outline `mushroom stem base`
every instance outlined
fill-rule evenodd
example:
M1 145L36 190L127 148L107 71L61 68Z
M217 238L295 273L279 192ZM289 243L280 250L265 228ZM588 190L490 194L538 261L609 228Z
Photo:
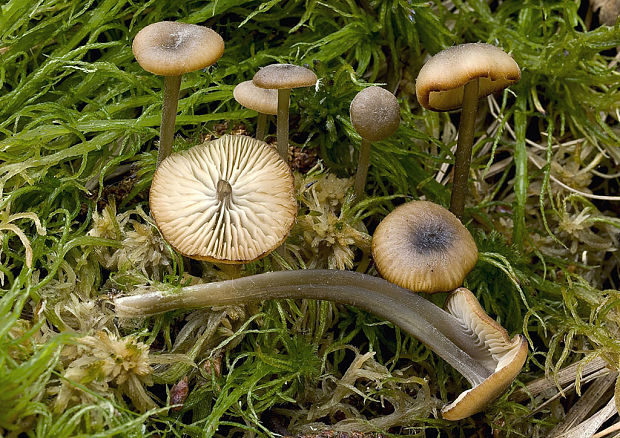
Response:
M450 211L461 220L464 212L465 199L467 195L468 180L475 129L475 123L477 110L479 86L479 80L475 79L467 83L464 87L464 91L457 145L455 156L455 161L452 191L450 205Z
M181 80L181 75L177 76L164 76L164 83L162 117L160 131L160 141L157 162L157 166L172 152L172 148L175 130L175 124L177 112L179 95Z

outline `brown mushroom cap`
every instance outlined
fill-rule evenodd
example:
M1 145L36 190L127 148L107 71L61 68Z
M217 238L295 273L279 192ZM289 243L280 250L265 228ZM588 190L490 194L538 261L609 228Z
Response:
M290 168L279 156L275 149L263 142L250 137L238 135L226 135L216 140L207 142L180 153L172 154L161 163L154 174L150 194L150 204L151 212L164 238L183 255L193 258L224 263L248 262L266 255L282 243L293 225L297 211L293 178Z
M177 22L163 21L151 24L140 30L134 39L132 49L137 61L146 71L163 76L177 76L207 67L215 63L222 56L224 49L224 42L220 35L208 28L197 25Z
M305 67L289 64L272 64L260 69L254 76L252 81L257 87L271 89L288 89L311 86L315 85L317 81L317 77L315 73Z
M277 108L278 98L276 90L262 88L255 86L252 80L248 80L240 83L233 89L233 96L238 103L245 107L263 114L273 115L277 115Z
M471 80L479 79L479 98L503 89L520 80L520 71L519 67L512 57L498 47L483 43L468 43L451 47L438 53L428 60L421 69L416 80L416 93L419 103L425 108L436 111L446 111L458 108L462 105L464 85Z
M389 91L377 86L371 86L359 92L352 101L350 107L350 116L353 126L360 136L365 139L371 141L380 141L392 135L399 125L400 121L400 109L397 98Z
M378 270L386 280L413 291L430 293L452 290L461 285L466 275L476 264L478 257L478 250L470 233L450 211L436 204L426 201L412 201L398 207L386 216L376 229L372 241L372 253Z
M528 347L525 339L521 334L510 339L505 329L486 314L475 297L468 289L458 287L448 298L445 305L446 310L462 322L463 327L468 327L473 339L470 344L479 346L480 351L478 359L489 372L489 376L485 380L460 394L453 402L446 405L442 408L442 417L453 421L462 419L481 411L489 403L503 393L520 372L527 357Z

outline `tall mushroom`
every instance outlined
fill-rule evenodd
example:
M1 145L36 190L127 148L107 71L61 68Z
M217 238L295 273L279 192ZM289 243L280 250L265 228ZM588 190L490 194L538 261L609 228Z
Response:
M372 241L372 252L377 269L386 280L413 291L430 293L450 291L462 285L464 278L478 261L478 251L474 240L469 232L451 212L439 205L426 201L412 201L398 207L387 215L376 228Z
M262 88L255 86L251 80L239 83L233 90L233 96L239 104L247 108L258 112L257 126L255 135L258 140L264 140L266 128L267 115L276 115L278 106L278 94L276 90Z
M226 264L244 263L263 257L282 243L293 225L297 211L293 178L290 168L268 144L247 136L235 135L225 135L218 139L207 142L180 153L173 154L166 158L155 171L150 191L150 203L151 213L164 238L182 254L192 258Z
M179 93L182 75L214 64L222 56L224 49L223 38L214 31L206 27L184 23L163 21L151 24L140 30L134 39L132 49L135 57L142 68L154 74L164 76L164 86L162 116L160 131L160 142L157 161L157 165L171 153L174 135Z
M288 163L289 112L290 94L292 88L314 86L317 81L317 77L315 73L305 67L289 64L272 64L260 69L254 76L252 81L257 87L269 89L278 89L277 134L277 147L281 157Z
M396 97L390 92L380 87L372 86L359 92L352 101L350 107L350 116L353 127L362 138L358 161L358 165L354 185L354 193L356 200L361 200L364 190L369 164L371 142L383 140L393 134L400 124L400 108Z
M114 301L117 316L125 318L152 315L172 310L248 303L271 299L311 299L328 300L362 308L399 326L406 332L423 342L465 377L472 384L472 389L466 391L444 407L443 414L446 419L457 420L480 411L506 388L519 372L527 356L527 344L523 336L517 335L511 340L504 329L483 312L472 293L461 288L449 296L445 311L420 296L380 278L356 272L336 270L296 270L264 273L230 280L184 287L173 291L157 291L117 298Z
M503 89L520 80L520 70L513 58L498 47L482 43L469 43L451 47L438 53L428 60L420 71L416 80L416 93L419 103L425 108L436 111L446 111L462 108L456 152L450 210L459 218L463 216L473 141L478 99Z

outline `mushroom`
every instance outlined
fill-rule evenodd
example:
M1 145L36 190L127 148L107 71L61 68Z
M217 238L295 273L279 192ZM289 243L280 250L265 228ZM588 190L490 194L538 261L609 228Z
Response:
M485 405L502 392L517 375L527 357L527 344L522 336L517 335L511 341L504 329L483 312L472 293L461 287L447 298L446 312L422 297L383 279L356 272L336 270L296 270L264 273L231 280L184 287L173 291L156 291L114 299L117 317L143 317L172 310L248 303L271 299L309 299L328 300L361 308L397 325L409 334L423 342L465 377L472 384L472 389L466 391L442 409L444 419L457 420L481 411Z
M301 87L306 87L315 85L317 81L317 77L315 73L305 67L289 64L272 64L260 69L254 76L252 81L257 87L269 89L278 89L277 132L277 147L281 157L288 163L289 110L289 102L291 89Z
M233 89L233 96L238 103L244 107L258 112L258 116L256 132L256 138L259 140L264 140L265 135L267 115L277 115L278 99L277 90L261 88L254 85L253 81L249 80L240 83Z
M463 216L474 133L478 99L503 89L520 80L520 70L513 58L498 47L482 43L469 43L454 46L440 52L429 59L421 69L416 80L416 93L419 103L425 108L436 111L446 111L462 108L456 152L450 210L459 218Z
M247 136L237 135L225 135L220 138L171 155L165 159L155 171L150 191L150 203L151 213L164 238L180 253L191 258L226 264L244 263L255 260L268 254L283 242L294 223L297 211L293 178L290 168L279 156L275 149L263 142Z
M387 215L376 228L372 241L372 253L378 270L385 279L413 291L431 293L452 290L461 285L465 277L477 263L478 251L474 240L469 232L451 212L439 205L426 201L412 201L398 207Z
M207 67L215 63L222 56L224 49L224 42L220 35L208 28L192 24L166 21L151 24L140 30L134 39L132 49L135 57L142 68L154 74L164 76L164 90L161 125L160 130L160 141L157 161L157 165L171 153L173 141L181 78L183 74Z
M400 121L400 108L396 97L390 92L380 87L372 86L361 91L355 96L350 105L350 116L353 127L362 138L354 187L355 200L359 200L363 195L369 164L371 142L380 141L390 136L398 128Z

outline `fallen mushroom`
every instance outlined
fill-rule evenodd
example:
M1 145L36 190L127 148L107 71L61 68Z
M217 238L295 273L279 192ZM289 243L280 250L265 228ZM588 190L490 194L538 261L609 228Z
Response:
M445 311L418 295L380 278L361 273L337 270L300 270L271 272L225 281L189 286L174 290L153 292L116 298L114 302L117 316L123 318L148 316L172 310L248 303L271 299L309 299L328 300L361 308L392 322L409 334L423 342L465 377L473 387L445 406L442 412L446 419L457 420L480 411L506 388L519 372L527 355L527 345L523 337L519 335L510 340L505 330L485 314L472 293L461 287L448 297Z
M316 84L317 78L315 74L310 70L304 67L290 64L272 64L260 69L254 76L252 81L257 87L269 89L278 89L277 134L277 147L281 157L288 163L289 112L289 107L290 93L292 88L312 86Z
M233 96L238 103L244 107L258 112L257 126L255 137L259 140L264 140L266 128L267 115L276 115L278 106L278 94L276 90L262 88L255 86L251 80L239 83L233 90Z
M396 97L390 92L380 87L372 86L359 92L352 101L350 107L350 116L353 127L362 138L358 161L358 165L354 185L354 193L356 200L360 200L363 196L369 164L371 142L383 140L393 134L400 124L400 108Z
M428 60L421 69L416 80L416 93L418 101L423 107L435 111L446 111L462 108L456 152L450 209L459 219L463 216L473 143L478 99L506 88L520 79L520 70L513 58L498 47L482 43L469 43L451 47L438 53Z
M387 215L376 228L372 241L372 253L377 269L386 280L413 291L431 293L449 291L461 286L465 277L477 263L478 251L474 240L469 232L451 212L439 205L428 201L412 201L398 207Z
M151 213L164 238L182 254L192 258L226 264L244 263L263 257L283 242L294 222L297 212L293 176L288 166L271 146L251 137L239 135L225 135L220 138L171 155L162 162L155 172L150 191L150 203Z
M207 67L215 63L222 56L224 49L224 43L220 35L208 28L196 25L177 22L163 21L148 25L139 31L133 40L132 50L137 61L145 70L158 75L164 76L164 83L162 117L160 132L160 141L157 161L157 165L171 153L181 80L183 74Z

